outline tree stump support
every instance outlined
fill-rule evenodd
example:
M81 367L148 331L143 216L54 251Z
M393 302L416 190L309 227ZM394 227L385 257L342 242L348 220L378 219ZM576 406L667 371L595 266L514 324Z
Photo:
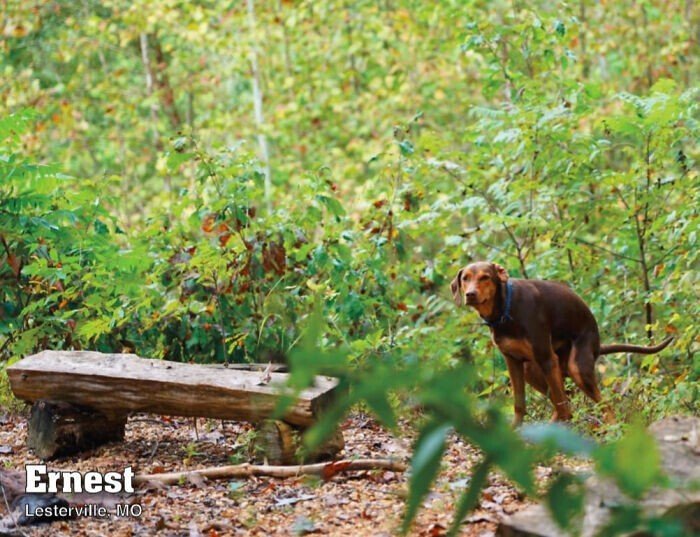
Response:
M28 426L28 445L40 459L48 460L70 455L94 448L106 443L123 440L127 415L107 416L100 412L86 407L82 407L59 401L55 402L39 400L32 405Z
M314 451L310 453L304 453L302 441L304 430L279 420L264 420L256 426L256 436L253 443L251 456L255 462L273 465L282 465L305 464L330 460L334 459L344 448L344 439L340 430L336 430L332 436Z

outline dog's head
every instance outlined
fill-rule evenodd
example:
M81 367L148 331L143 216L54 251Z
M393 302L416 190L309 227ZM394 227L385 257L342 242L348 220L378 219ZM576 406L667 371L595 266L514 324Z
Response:
M465 304L477 308L491 303L495 297L500 284L506 282L509 276L506 270L501 266L495 263L483 262L474 262L461 269L451 283L451 289L455 303L459 306Z

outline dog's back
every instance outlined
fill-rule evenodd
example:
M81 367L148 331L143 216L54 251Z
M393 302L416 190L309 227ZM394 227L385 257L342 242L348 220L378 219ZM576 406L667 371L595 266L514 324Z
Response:
M516 289L524 295L522 300L517 302L520 308L533 308L530 314L526 311L516 312L516 317L523 322L545 322L553 340L574 340L583 335L587 335L599 342L598 325L591 311L584 301L568 286L559 282L544 280L520 280L514 280Z

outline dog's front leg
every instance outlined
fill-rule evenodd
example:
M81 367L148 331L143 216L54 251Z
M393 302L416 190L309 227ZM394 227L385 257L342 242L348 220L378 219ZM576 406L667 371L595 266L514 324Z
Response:
M524 376L524 365L523 361L508 355L504 355L507 363L514 399L514 414L513 427L517 427L521 424L526 413L525 385Z

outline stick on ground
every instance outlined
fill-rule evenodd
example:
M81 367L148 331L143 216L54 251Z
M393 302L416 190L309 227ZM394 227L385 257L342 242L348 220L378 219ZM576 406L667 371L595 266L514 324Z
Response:
M406 470L406 466L403 462L387 459L358 459L354 460L344 460L306 465L280 466L243 464L208 468L187 471L153 474L140 474L135 476L134 480L136 484L142 483L155 482L166 485L176 484L185 481L191 476L205 477L211 479L219 479L238 478L254 476L265 476L281 478L295 477L301 475L319 475L327 479L340 472L364 470L383 470L397 472L402 472Z

